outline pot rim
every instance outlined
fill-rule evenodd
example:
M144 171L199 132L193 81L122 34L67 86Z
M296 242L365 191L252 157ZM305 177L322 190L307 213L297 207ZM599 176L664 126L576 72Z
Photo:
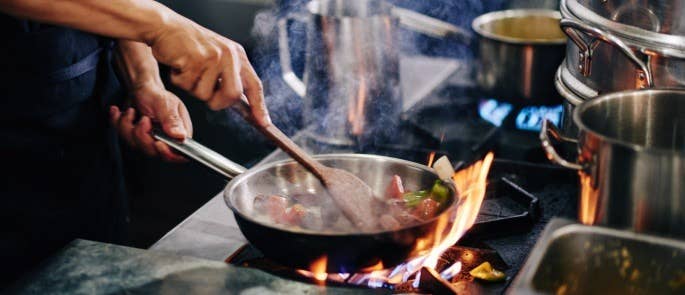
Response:
M653 89L633 90L616 92L598 96L598 97L584 102L575 108L573 115L573 121L576 125L581 133L587 132L600 139L605 142L624 147L639 153L670 154L685 157L685 150L681 150L658 148L649 148L642 145L632 143L617 139L600 133L588 127L580 118L581 114L587 109L597 104L607 101L620 99L626 95L631 95L637 93L645 94L662 93L675 93L680 94L685 101L685 89L665 88L660 89Z
M491 12L480 15L473 20L471 25L473 30L482 37L506 43L528 45L562 45L566 44L567 38L565 37L557 39L525 39L509 37L496 34L482 28L483 25L495 21L507 18L520 18L530 16L544 16L554 18L560 20L561 16L560 12L556 10L546 9L510 9L508 10L504 10Z
M685 58L685 36L667 34L651 31L634 26L620 23L605 18L586 7L576 0L561 0L560 7L563 15L569 14L573 18L608 31L627 40L632 45L639 47L642 52L646 54L654 54L679 58Z
M245 214L236 208L231 199L231 193L241 183L250 177L258 173L278 166L289 165L296 163L293 159L287 159L256 166L241 174L232 179L227 185L223 191L224 202L231 211L243 218L257 224L277 230L298 234L302 234L322 236L371 236L415 228L430 224L443 217L444 214L449 214L459 206L458 191L452 181L445 182L452 191L452 203L439 214L431 218L418 223L392 230L380 230L368 232L325 232L303 229L294 230L289 228L277 226L271 223L266 223ZM371 159L389 161L410 166L434 174L438 180L439 178L434 169L422 164L417 163L401 159L377 155L365 154L337 153L331 154L321 154L312 156L318 160L341 159Z

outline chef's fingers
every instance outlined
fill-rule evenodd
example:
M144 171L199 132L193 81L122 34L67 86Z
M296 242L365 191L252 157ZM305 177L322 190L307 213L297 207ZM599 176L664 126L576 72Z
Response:
M132 147L136 148L136 143L133 137L134 124L135 116L135 111L133 108L129 108L126 112L121 115L118 122L116 127L119 132L120 137L128 144Z
M151 134L152 128L152 124L151 119L147 116L143 116L135 126L133 131L134 139L136 143L138 148L144 152L147 156L154 157L158 155L154 142L155 141Z
M160 141L155 141L154 144L155 148L162 159L169 162L183 163L188 161L186 158L173 152L169 146L164 143Z
M250 105L252 115L257 123L263 126L271 125L271 121L264 99L264 94L262 82L249 62L245 53L243 51L241 59L242 59L241 77L244 87L244 93Z
M165 93L166 97L157 101L155 108L155 116L160 123L164 133L173 138L181 140L191 136L186 129L186 122L179 112L178 105L183 103L172 93L167 91Z
M117 127L117 125L121 116L121 113L118 107L116 106L110 106L110 110L109 111L110 115L109 119L112 126Z
M180 115L185 128L187 137L192 138L193 134L193 127L189 112L184 104L184 103L179 100L178 107L177 105L178 111Z
M211 54L211 58L207 62L206 67L199 77L191 92L196 97L202 101L209 102L213 96L217 87L217 82L220 75L223 70L223 68L228 62L226 57L222 57L223 53L217 47L216 52Z
M222 70L220 77L220 81L218 84L218 88L212 97L207 103L210 109L215 110L222 110L232 105L240 99L243 92L243 85L240 78L240 60L238 51L243 49L239 44L235 43L236 44L227 44L224 49L225 53L223 57Z
M184 90L192 93L199 79L201 74L205 69L201 64L195 64L191 67L187 67L182 71L172 69L170 77L171 82L178 87Z

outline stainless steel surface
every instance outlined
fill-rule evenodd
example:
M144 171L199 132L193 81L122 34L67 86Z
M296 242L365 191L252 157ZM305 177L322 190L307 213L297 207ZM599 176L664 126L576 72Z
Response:
M594 97L593 93L602 94L619 91L637 89L650 86L650 79L653 86L659 88L685 88L685 36L654 32L621 22L628 21L634 17L637 23L653 23L656 19L649 15L670 6L674 16L681 17L677 12L683 9L682 4L671 1L643 1L639 2L629 1L562 0L560 5L562 17L571 22L579 23L586 27L582 32L575 32L572 41L568 43L565 64L566 72L562 76L566 86L583 99L586 100ZM681 21L660 20L660 24L648 25L665 32L679 25ZM587 7L604 7L600 14ZM615 41L620 41L623 45Z
M559 95L556 91L553 83L556 66L563 61L565 39L563 35L557 38L550 39L528 38L516 38L502 34L498 30L505 28L509 30L526 30L532 35L541 30L549 30L549 23L541 24L538 20L560 19L559 11L529 9L494 11L480 16L473 21L472 26L479 36L479 67L476 75L478 83L482 90L496 97L525 103L554 104L560 102Z
M569 168L581 168L579 172L581 187L580 195L579 218L583 223L605 225L617 228L685 238L685 90L661 90L651 89L621 92L605 95L584 103L576 108L573 119L579 130L579 166ZM548 158L555 159L554 153L549 153ZM552 147L547 143L542 143L546 147Z
M342 1L338 0L315 0L307 3L308 15L293 15L279 21L279 45L281 66L284 80L296 93L304 98L304 120L306 126L312 126L312 136L330 144L343 145L364 144L368 142L380 142L392 138L393 130L399 123L403 102L403 95L400 87L398 25L424 33L442 37L455 37L462 40L470 40L469 33L448 23L393 6L381 0ZM300 79L292 70L288 41L287 25L289 21L298 21L307 23L304 76Z
M647 0L641 1L619 0L566 0L562 4L573 15L587 21L590 25L610 28L619 33L621 37L641 43L652 44L660 47L680 49L685 49L685 23L682 19L682 15L685 14L685 8L681 0Z
M383 8L388 5L382 1L313 1L308 3L307 30L304 79L300 81L289 68L290 60L284 59L288 55L286 21L281 21L281 36L280 41L281 63L285 65L284 78L298 94L304 95L304 118L306 126L313 125L313 134L331 144L349 145L384 136L389 137L385 130L391 129L399 123L399 117L402 105L402 99L399 83L399 47L397 41L397 32L398 19L390 14L390 10Z
M253 221L261 223L260 219L255 218L258 214L253 210L253 201L256 196L274 194L291 195L302 193L325 195L326 190L313 175L292 161L279 161L258 166L235 178L229 183L224 191L224 200L234 213ZM433 169L424 165L399 159L375 155L353 154L329 154L314 156L318 161L325 165L349 171L364 180L372 189L375 195L383 195L388 183L393 175L399 175L403 180L403 184L406 190L410 191L422 189L431 186L438 177ZM274 227L279 226L274 224L265 224L265 226ZM351 233L330 233L340 235L353 234ZM293 230L285 227L282 230Z
M639 88L653 87L652 74L646 64L635 55L631 48L620 39L610 33L588 25L576 20L570 19L564 19L560 21L560 25L565 33L575 44L579 48L578 65L578 70L582 75L586 77L590 75L592 67L592 55L594 48L600 43L596 43L600 40L616 48L636 66L639 70L636 74L638 82L640 80ZM581 37L581 33L592 37L590 44L586 43L583 37Z
M170 146L175 150L180 152L185 155L212 169L230 179L248 170L242 166L227 159L221 155L189 138L182 141L170 138L162 133L158 132L153 134L154 138L165 143Z
M547 226L541 237L536 244L525 264L513 282L507 294L683 294L685 287L683 283L685 272L685 242L599 227L582 226L563 219L553 219Z
M472 40L473 36L469 31L446 22L406 9L398 7L392 7L392 15L396 16L400 22L400 26L438 38L455 38L468 45Z
M542 130L541 128L540 138L542 146L549 160L563 167L575 170L580 170L584 168L580 165L571 161L566 160L558 154L553 145L549 137L551 135L555 140L560 141L573 143L577 143L577 140L573 139L563 136L559 130L548 120L544 120L542 124Z

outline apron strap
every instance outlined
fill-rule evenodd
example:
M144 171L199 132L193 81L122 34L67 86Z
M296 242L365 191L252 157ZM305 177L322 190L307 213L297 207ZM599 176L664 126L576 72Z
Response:
M102 46L81 60L71 65L57 70L47 74L43 81L52 82L61 82L73 79L86 73L96 68L100 60L100 55L103 50Z

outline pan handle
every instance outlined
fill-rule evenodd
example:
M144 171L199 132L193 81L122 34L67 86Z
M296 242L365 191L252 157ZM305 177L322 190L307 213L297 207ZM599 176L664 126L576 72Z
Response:
M158 140L165 143L175 150L205 166L210 168L230 179L248 170L244 167L231 161L220 154L189 138L182 141L170 138L161 132L154 132L153 137Z
M630 47L620 39L609 32L602 30L572 19L561 19L560 26L564 32L580 50L579 65L578 65L580 73L584 76L589 76L591 71L591 63L593 51L596 48L598 39L616 48L620 51L639 69L638 74L638 78L641 83L640 88L653 88L653 83L652 74L647 64L638 58ZM579 31L592 37L590 44L586 43L579 33Z
M545 119L542 123L541 131L539 137L541 141L542 146L549 160L561 166L566 168L575 170L579 170L583 169L583 166L577 163L572 162L568 161L560 156L552 144L549 135L552 135L556 140L575 143L579 142L577 140L563 136L550 120Z

